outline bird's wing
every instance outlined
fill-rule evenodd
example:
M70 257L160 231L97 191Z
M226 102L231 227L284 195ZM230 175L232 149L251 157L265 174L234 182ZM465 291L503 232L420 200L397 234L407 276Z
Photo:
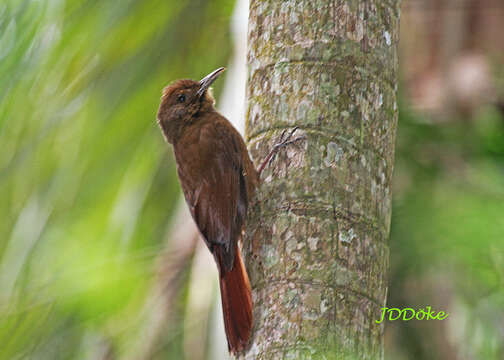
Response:
M239 134L235 130L217 122L201 127L198 143L200 166L200 179L191 194L186 194L186 200L190 207L192 215L209 248L217 259L218 263L228 271L232 268L235 256L235 245L239 238L246 215L248 203L246 181L244 177L240 143L241 139Z

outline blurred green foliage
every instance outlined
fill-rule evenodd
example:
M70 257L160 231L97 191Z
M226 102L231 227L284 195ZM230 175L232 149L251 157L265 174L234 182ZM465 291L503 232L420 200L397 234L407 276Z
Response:
M229 20L234 4L232 0L206 0L186 1L144 0L103 1L91 0L2 0L0 7L0 359L69 359L96 358L91 349L105 339L119 352L127 351L113 322L139 312L153 275L154 259L163 246L166 229L179 191L171 155L155 121L162 87L179 77L197 78L226 63L230 50ZM180 358L175 348L160 349L160 354Z
M414 112L403 102L400 113L396 151L393 217L390 244L391 267L388 306L405 307L421 307L427 305L449 312L449 319L442 322L409 322L399 321L388 324L387 350L393 359L504 359L504 116L497 107L485 106L471 116L455 116L449 119L432 119Z

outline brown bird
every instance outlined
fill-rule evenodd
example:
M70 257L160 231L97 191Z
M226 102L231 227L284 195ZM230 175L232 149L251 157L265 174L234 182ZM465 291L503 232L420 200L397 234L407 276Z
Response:
M203 238L218 265L223 315L229 350L233 353L242 351L249 341L253 324L251 291L249 280L238 246L249 204L259 183L259 174L253 165L242 137L229 121L214 109L214 97L208 92L209 87L225 69L219 68L198 82L191 80L177 80L164 89L157 116L157 120L167 141L173 145L179 179L187 204Z

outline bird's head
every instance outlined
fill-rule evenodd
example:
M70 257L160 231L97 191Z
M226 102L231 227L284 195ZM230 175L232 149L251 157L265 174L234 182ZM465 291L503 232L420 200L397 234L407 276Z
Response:
M187 125L195 121L198 113L213 110L214 100L209 90L210 86L225 69L221 67L208 75L199 81L184 79L175 81L163 89L161 100L157 115L157 120L168 142L172 143L180 135L180 131Z

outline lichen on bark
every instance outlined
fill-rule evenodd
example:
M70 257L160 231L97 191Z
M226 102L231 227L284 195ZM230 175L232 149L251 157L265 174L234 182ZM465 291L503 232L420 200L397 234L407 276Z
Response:
M252 0L250 4L248 50L249 75L247 89L247 139L250 152L258 164L263 159L283 131L298 126L297 135L306 135L306 140L281 152L273 164L262 173L263 183L257 194L257 202L250 212L243 246L253 290L255 329L251 348L240 357L247 359L330 358L355 354L361 359L377 359L383 357L383 325L375 323L386 300L388 255L387 239L390 227L391 205L391 182L397 121L397 47L399 31L399 0L316 0L266 1Z

